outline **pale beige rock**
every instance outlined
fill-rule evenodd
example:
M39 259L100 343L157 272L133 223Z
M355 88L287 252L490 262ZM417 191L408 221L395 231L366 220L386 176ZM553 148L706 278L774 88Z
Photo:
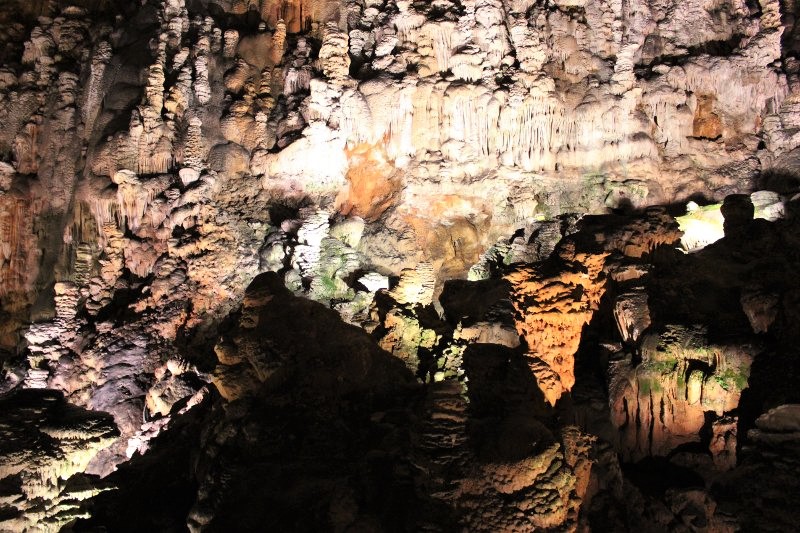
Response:
M263 269L285 273L285 284L340 311L349 320L366 322L373 295L355 291L357 279L372 292L388 289L389 276L401 276L397 286L377 298L394 298L399 305L382 318L385 346L417 365L420 352L451 342L427 326L415 309L435 305L444 280L458 277L482 278L509 262L546 259L565 233L559 213L625 212L655 203L682 203L697 193L717 202L731 192L750 193L760 170L795 171L800 109L789 54L781 48L782 14L777 0L764 0L753 10L743 2L684 2L679 9L655 2L581 1L367 2L216 0L206 13L204 2L150 2L141 36L136 18L97 22L90 9L35 3L52 15L0 28L0 43L13 64L0 68L0 147L8 160L0 165L0 294L11 317L2 327L3 350L27 339L26 387L58 387L78 404L114 412L125 438L141 440L161 429L141 423L142 397L150 414L165 415L189 393L175 366L165 371L161 363L175 356L175 340L212 338L223 318L240 305L246 285ZM531 266L513 269L517 326L483 319L463 326L447 349L454 368L432 368L433 381L450 381L464 343L490 343L516 349L523 335L530 368L552 404L573 387L575 351L603 293L604 275L621 284L650 275L638 259L677 242L679 231L664 212L648 212L644 220L612 232L597 232L598 253L575 249L558 275ZM671 361L645 350L642 365L612 363L610 407L628 458L665 453L696 437L703 412L721 416L736 408L749 371L749 354L703 344L681 352ZM476 530L566 526L576 505L571 490L582 497L586 467L585 447L575 435L567 446L486 469L488 482L475 487L524 496L520 520L474 521ZM273 376L270 366L244 342L233 351L220 342L216 382L225 398L244 397ZM626 290L615 304L620 334L634 349L649 341L645 294ZM760 287L744 287L740 303L755 332L771 332L783 300ZM710 223L713 236L684 229L683 245L691 252L717 239L721 214L712 208L692 220ZM784 206L779 196L759 192L751 197L756 215L775 220ZM711 444L716 458L729 465L732 435L720 421ZM91 468L108 473L127 451L116 445ZM142 40L141 58L130 62L130 43ZM651 433L632 429L637 414Z
M415 304L428 305L432 303L435 285L435 275L431 265L426 263L420 263L416 268L404 270L401 274L400 279L396 287L392 289L391 294L396 301L401 304Z
M358 281L367 288L368 291L373 292L383 289L389 289L389 278L376 272L370 272L358 279Z
M11 531L58 531L73 519L89 516L82 506L83 501L101 491L90 483L77 483L78 479L72 477L84 471L91 460L98 452L112 444L119 434L112 418L107 414L91 412L68 404L60 393L53 391L22 391L4 399L4 414L0 423L4 436L3 443L0 447L0 479L18 488L10 493L4 489L4 504L15 511L0 519L0 528Z

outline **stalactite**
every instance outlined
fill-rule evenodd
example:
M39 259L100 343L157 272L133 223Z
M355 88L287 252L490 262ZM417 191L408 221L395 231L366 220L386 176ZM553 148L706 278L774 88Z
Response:
M508 106L501 111L500 124L500 133L501 137L500 150L512 162L526 170L539 170L550 169L555 166L551 149L554 133L558 132L558 136L569 138L570 133L565 118L564 109L555 99L540 95L530 95L519 104Z
M0 271L3 275L0 285L0 291L4 294L24 286L24 262L21 247L25 233L24 229L25 215L27 211L27 206L23 199L14 200L10 210L3 212L2 227L1 225L3 235L0 258L4 268Z
M497 157L506 166L537 172L552 172L559 168L599 168L608 163L658 157L658 150L650 137L641 133L642 123L634 117L636 101L631 99L614 102L595 100L570 108L549 89L532 89L526 93L499 91L492 92L479 85L450 83L445 81L419 82L415 86L402 88L375 79L362 84L358 91L345 91L341 99L342 119L339 128L350 145L383 142L390 159L413 154L418 150L442 151L446 158L460 161L482 159L485 164ZM684 138L691 133L691 115L676 102L658 104L659 113L672 113L669 121L671 139ZM671 149L681 146L675 140Z
M490 92L483 90L475 90L465 86L458 86L448 89L444 97L442 108L442 127L448 138L465 142L473 147L476 152L485 156L490 155L490 136L492 132L492 126L496 124L496 116L491 116L490 100L492 96Z
M118 183L117 196L118 215L120 218L120 227L128 226L132 231L138 229L141 217L147 206L147 200L141 197L136 177L128 173L121 172L114 175L114 181Z
M156 151L150 156L140 159L137 169L137 173L143 175L158 174L168 172L175 167L174 155L171 152L171 144L163 136L156 147Z
M93 129L94 122L100 110L100 106L104 93L104 88L103 84L106 73L107 66L112 57L113 51L110 44L105 41L99 43L93 56L91 64L88 85L86 89L86 101L83 110L83 119L85 127L86 136L90 135Z
M410 40L413 31L422 27L426 20L425 16L417 12L414 8L410 6L410 2L398 3L399 13L392 18L392 23L396 29L399 39L403 41Z
M410 155L416 152L412 142L413 91L405 90L400 93L397 107L391 115L386 133L389 140L387 143L387 152L391 158L395 159L400 156Z
M312 70L308 67L305 66L299 69L293 68L288 69L284 79L284 85L283 92L288 96L303 91L307 91L309 90L312 77Z
M52 36L41 27L37 26L32 29L29 40L25 44L22 62L26 64L31 64L35 63L43 58L47 58L51 57L56 46Z
M437 63L438 69L441 72L449 70L451 66L450 62L453 48L452 37L455 29L453 24L445 22L437 24L429 24L425 26L433 43L434 55Z
M476 82L482 78L484 70L484 60L482 56L477 54L470 54L459 53L451 57L450 66L453 75L459 79L471 82Z
M665 144L666 153L670 155L676 155L680 153L686 142L686 138L692 135L692 129L693 113L685 107L686 98L681 94L676 94L672 92L664 92L648 95L645 100L650 112L653 122L657 127L654 138L656 142Z
M351 144L358 144L369 142L372 137L372 121L370 108L362 92L355 90L346 90L340 99L340 103L342 112L342 119L339 125L340 129L344 138L348 140Z
M100 230L100 236L105 235L102 229L106 228L109 224L120 225L122 217L120 213L118 201L104 198L90 198L88 206Z

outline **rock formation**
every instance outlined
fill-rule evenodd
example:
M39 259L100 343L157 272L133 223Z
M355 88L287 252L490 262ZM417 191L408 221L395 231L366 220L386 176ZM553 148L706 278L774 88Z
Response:
M657 1L513 0L143 0L139 2L12 0L0 4L0 409L2 417L0 530L301 530L305 531L778 530L794 527L800 317L798 212L800 184L800 60L795 5L777 0ZM787 487L778 494L763 491L773 478Z
M62 526L87 515L83 502L103 490L97 483L93 483L81 475L96 454L113 443L120 435L109 414L88 411L68 404L61 393L54 391L22 390L2 399L3 417L0 426L3 436L0 452L0 477L3 481L2 497L3 507L2 527L7 530L59 531Z

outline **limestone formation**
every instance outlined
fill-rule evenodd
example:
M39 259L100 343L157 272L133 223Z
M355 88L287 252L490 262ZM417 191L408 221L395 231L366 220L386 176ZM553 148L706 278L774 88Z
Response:
M526 340L530 368L547 400L553 404L574 385L574 356L577 351L583 326L591 320L592 312L596 310L604 291L602 272L606 253L590 254L576 251L574 243L567 243L559 253L564 265L555 276L548 276L547 271L541 272L528 268L514 272L506 277L513 285L514 303L518 318L517 330Z
M597 1L573 0L192 0L7 0L0 3L0 398L3 403L1 528L12 530L292 530L327 531L736 530L770 529L795 528L796 503L764 490L771 476L794 488L800 299L796 275L800 265L800 51L796 5L776 0ZM757 488L741 487L750 474Z
M709 346L701 330L670 327L660 335L654 334L642 340L642 362L631 371L622 370L631 363L629 359L616 362L609 370L610 397L613 423L620 429L623 449L635 458L653 455L665 455L683 443L697 440L708 413L714 413L718 418L735 410L739 403L741 392L747 387L753 353L748 353L735 346ZM720 457L719 464L731 464L730 452L724 433L716 437L712 446ZM716 422L720 433L723 428Z
M62 526L78 518L88 516L84 501L101 491L80 475L97 452L113 443L119 433L111 418L106 414L88 411L67 403L61 393L54 391L23 390L3 398L3 416L0 426L3 436L0 448L0 477L3 481L2 499L5 510L0 526L7 531L60 531Z
M649 310L647 303L648 295L643 289L638 287L631 291L620 295L615 302L614 313L618 329L623 341L636 343L639 338L650 325L651 321Z

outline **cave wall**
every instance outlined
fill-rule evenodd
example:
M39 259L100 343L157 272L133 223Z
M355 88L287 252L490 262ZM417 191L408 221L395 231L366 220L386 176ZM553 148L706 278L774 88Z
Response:
M607 250L562 249L560 272L537 266L503 273L514 291L501 326L444 325L430 317L445 315L439 298L451 278L485 279L501 263L545 261L562 238L578 229L567 213L600 214L696 200L714 201L766 187L787 193L797 185L798 92L794 5L773 1L609 2L497 0L423 2L399 1L148 0L130 5L88 0L4 3L0 8L0 247L0 356L6 368L3 391L17 387L58 389L75 405L112 414L123 437L97 455L86 471L105 475L146 445L161 426L153 421L202 398L212 383L231 401L246 383L262 383L272 370L254 363L239 375L221 375L229 347L218 334L239 318L248 284L262 271L279 272L289 290L333 308L343 320L362 326L420 378L462 379L465 342L523 349L526 368L550 405L571 391L583 328L603 305L608 252L638 257L678 241L670 218L633 223ZM706 430L705 404L686 400L695 357L680 355L664 379L656 357L635 372L608 377L618 393L609 404L618 426L665 401L646 382L671 383L662 396L688 412L676 437L626 427L614 439L632 459L668 452ZM560 489L558 511L543 527L563 521L576 506L567 489ZM732 409L715 405L720 419ZM555 284L564 290L540 293Z

